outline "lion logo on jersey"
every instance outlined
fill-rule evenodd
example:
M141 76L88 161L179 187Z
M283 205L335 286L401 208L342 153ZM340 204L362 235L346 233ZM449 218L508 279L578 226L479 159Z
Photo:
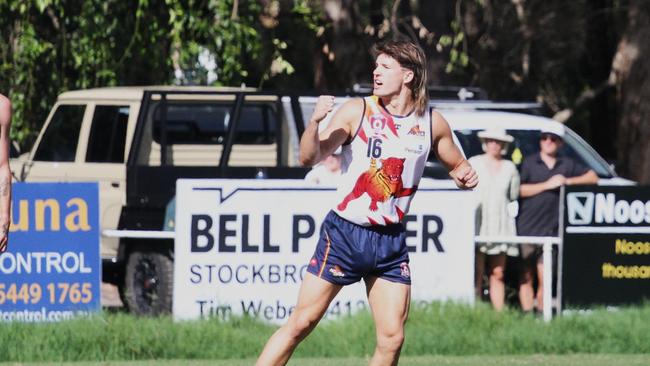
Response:
M410 188L404 188L401 176L404 168L404 163L405 159L401 158L390 157L385 159L380 159L381 164L381 168L376 169L376 159L371 159L371 165L369 169L360 175L352 191L343 200L337 207L341 212L346 209L349 202L367 193L371 200L369 208L372 212L378 209L377 202L384 202L390 197L403 197L413 194L417 189L417 185Z

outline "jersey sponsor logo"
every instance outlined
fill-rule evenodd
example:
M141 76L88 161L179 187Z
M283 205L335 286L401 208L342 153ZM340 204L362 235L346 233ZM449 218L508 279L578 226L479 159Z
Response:
M411 148L409 147L405 147L404 149L407 153L418 154L418 155L423 153L424 149L424 146L422 145L418 145L416 149Z
M412 127L407 134L417 136L423 138L425 135L425 131L424 131L421 129L419 124Z

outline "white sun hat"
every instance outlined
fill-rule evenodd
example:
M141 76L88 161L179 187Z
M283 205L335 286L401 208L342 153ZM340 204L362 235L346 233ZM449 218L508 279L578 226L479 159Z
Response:
M482 143L482 148L485 153L487 150L486 141L484 140L489 139L496 140L504 143L501 153L503 155L507 153L508 148L508 144L514 141L514 138L506 133L504 129L498 128L491 128L486 130L480 131L477 134Z
M494 128L489 129L478 132L478 137L481 139L491 139L507 143L510 143L514 141L514 138L506 133L504 129Z
M543 127L540 131L540 135L549 134L555 135L561 139L565 138L564 137L564 129L560 127L559 129L557 126L550 125Z

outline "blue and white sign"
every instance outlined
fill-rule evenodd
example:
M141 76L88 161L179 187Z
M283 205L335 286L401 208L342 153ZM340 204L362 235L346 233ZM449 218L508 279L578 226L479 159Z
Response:
M101 270L99 252L98 187L96 183L15 183L12 187L12 213L8 249L0 258L0 321L58 321L100 310L100 288Z

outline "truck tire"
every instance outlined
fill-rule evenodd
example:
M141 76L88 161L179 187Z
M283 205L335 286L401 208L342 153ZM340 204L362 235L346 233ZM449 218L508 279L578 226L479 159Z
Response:
M124 297L128 308L130 312L138 315L158 315L171 313L172 307L173 285L173 262L169 255L162 252L149 249L136 248L128 255L125 277L125 286Z

